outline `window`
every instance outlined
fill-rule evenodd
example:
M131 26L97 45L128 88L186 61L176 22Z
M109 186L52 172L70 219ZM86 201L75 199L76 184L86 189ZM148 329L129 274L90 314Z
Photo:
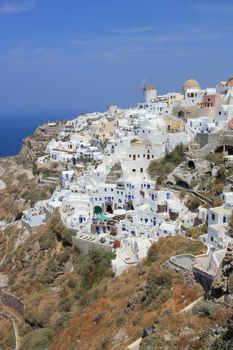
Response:
M227 221L227 219L224 215L223 217L223 223L226 223Z
M215 214L212 213L211 216L211 218L214 222L215 220Z
M140 172L143 173L143 168L140 168Z
M136 171L136 169L131 169L133 170L131 171L135 173Z

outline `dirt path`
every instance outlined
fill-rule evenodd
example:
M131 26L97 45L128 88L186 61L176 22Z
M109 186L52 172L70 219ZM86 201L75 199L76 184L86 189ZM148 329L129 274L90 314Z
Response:
M18 329L15 321L13 317L9 313L5 312L0 312L0 317L8 320L12 323L13 328L15 337L15 350L19 350L20 346L20 341Z

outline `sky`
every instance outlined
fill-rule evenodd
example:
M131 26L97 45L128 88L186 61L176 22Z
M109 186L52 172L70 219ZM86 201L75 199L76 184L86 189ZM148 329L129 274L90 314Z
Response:
M197 79L202 87L215 86L218 81L228 79L233 73L232 57L233 53L233 4L232 0L107 0L0 0L0 111L45 111L54 110L103 111L111 104L127 107L134 105L142 99L142 87L144 83L157 85L159 95L171 91L180 91L183 84L189 78Z

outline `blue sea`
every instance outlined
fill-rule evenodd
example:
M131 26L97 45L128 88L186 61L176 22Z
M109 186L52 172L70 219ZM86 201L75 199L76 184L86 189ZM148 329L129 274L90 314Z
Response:
M80 114L80 112L76 111L65 111L59 112L27 112L23 113L11 112L0 112L0 157L7 156L13 156L18 154L21 148L22 142L25 137L30 136L34 132L36 128L42 124L49 122L56 121L61 121L67 119L71 119Z

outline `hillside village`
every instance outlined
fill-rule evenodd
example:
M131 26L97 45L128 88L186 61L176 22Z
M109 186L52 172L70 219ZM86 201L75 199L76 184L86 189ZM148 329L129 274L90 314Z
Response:
M201 284L205 292L209 291L233 242L233 77L210 88L201 88L198 82L192 79L185 82L179 93L172 92L161 96L154 85L145 85L143 89L143 101L128 110L111 105L106 112L86 113L68 121L49 123L38 128L34 136L25 140L18 160L20 169L30 164L34 174L27 181L37 187L32 199L25 191L18 194L24 199L18 208L23 210L16 215L15 220L9 220L2 214L0 225L4 233L12 229L15 241L10 257L4 256L1 265L8 269L8 263L15 273L19 267L14 253L26 239L29 244L29 252L21 251L23 271L27 267L31 257L41 264L39 250L43 251L45 261L49 260L47 248L54 245L51 231L65 245L65 270L69 275L75 267L68 264L76 251L86 254L105 253L111 260L111 273L122 281L129 268L140 269L141 264L149 260L156 243L162 247L163 255L159 261L161 266L156 270L159 276L161 267L183 273L186 287L182 287L187 293L187 301L191 302L202 294L196 288L196 282ZM20 173L13 192L25 181L24 176ZM51 260L61 249L59 243L53 248ZM127 349L140 349L141 337L136 343ZM45 276L43 282L49 283L51 277L39 266ZM169 248L173 239L177 239L178 244L174 250ZM125 349L124 344L129 342L130 338L114 349ZM165 252L166 241L168 251L178 253L171 256ZM60 275L60 266L55 266L56 276ZM27 315L30 325L34 327L34 321ZM138 274L141 285L143 272ZM17 228L22 238L16 238ZM14 281L25 278L16 275ZM1 288L7 288L7 281ZM81 257L78 262L81 266Z
M196 265L211 275L216 271L223 258L227 245L232 239L228 229L228 224L231 219L233 203L232 181L230 177L225 179L226 171L230 172L233 164L233 145L232 141L233 115L233 77L227 81L218 83L215 88L202 89L197 81L189 80L183 85L181 93L170 93L160 96L155 86L143 86L144 101L136 106L125 110L111 105L106 113L85 114L64 123L55 136L47 145L46 153L37 158L37 167L39 171L49 164L62 166L60 181L50 199L35 204L34 208L24 212L22 223L32 232L45 222L54 211L58 209L65 226L73 230L73 245L85 252L95 249L102 249L116 252L116 257L112 262L112 269L116 275L120 274L131 265L136 264L145 257L150 246L161 237L181 235L186 236L191 228L206 227L199 238L209 247L208 264L205 258ZM211 199L208 195L208 190L201 187L204 177L211 180L220 178L222 170L224 181L218 187L222 189ZM49 123L47 128L57 128L57 123ZM218 156L223 158L220 164L214 160ZM176 153L181 157L176 162ZM166 164L160 161L168 158ZM155 167L160 163L160 171Z

